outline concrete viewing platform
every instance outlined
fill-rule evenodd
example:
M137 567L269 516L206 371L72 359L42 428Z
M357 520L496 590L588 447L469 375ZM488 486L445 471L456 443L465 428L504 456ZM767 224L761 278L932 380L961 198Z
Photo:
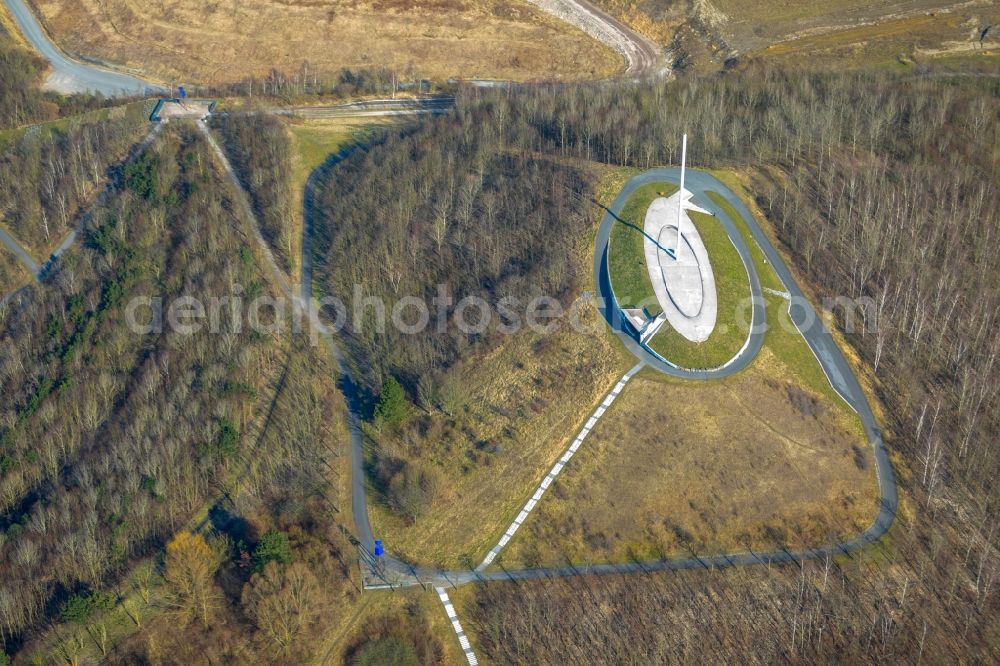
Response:
M197 99L163 98L158 103L150 117L152 122L165 122L177 118L185 118L197 120L202 120L210 116L214 109L216 104L215 100Z
M648 208L644 223L644 252L649 276L656 296L667 322L685 338L694 342L701 342L708 339L716 325L718 302L715 280L708 254L700 235L688 215L688 211L711 214L689 202L693 195L690 191L682 190L669 197L656 198ZM678 207L681 208L681 240L679 248L677 240ZM671 249L676 257L671 257L663 248Z

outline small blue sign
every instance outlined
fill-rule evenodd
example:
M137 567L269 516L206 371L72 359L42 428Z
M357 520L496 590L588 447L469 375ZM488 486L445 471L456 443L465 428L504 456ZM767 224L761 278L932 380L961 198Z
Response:
M374 553L377 558L383 556L385 551L381 540L375 540L375 548Z
M187 97L186 89L182 86L178 86L179 95L182 99Z

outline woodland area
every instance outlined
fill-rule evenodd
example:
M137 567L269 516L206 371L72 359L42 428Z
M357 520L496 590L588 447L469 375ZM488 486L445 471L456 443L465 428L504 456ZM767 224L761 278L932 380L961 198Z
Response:
M249 195L263 235L274 251L280 267L287 272L292 271L293 243L301 242L293 232L290 207L291 195L291 140L284 123L274 116L265 114L218 115L213 120L213 126L222 136L223 144L237 174Z
M412 132L393 135L334 169L321 227L329 236L320 247L322 274L331 293L343 295L357 282L385 295L422 294L444 278L489 287L497 278L477 261L455 256L457 239L474 251L498 238L511 250L519 243L515 225L488 223L495 211L473 195L468 215L454 195L489 172L490 160L472 159L477 146L487 146L497 161L542 164L541 155L640 167L677 161L681 132L691 135L689 159L696 166L738 168L749 173L757 201L818 296L860 298L867 308L836 308L833 313L873 375L875 390L887 408L884 425L905 501L892 537L880 551L843 567L838 595L846 611L830 614L813 570L758 570L697 581L722 595L732 595L755 622L752 630L784 641L771 647L793 660L804 655L819 661L839 653L912 659L953 660L971 654L987 660L997 642L997 489L1000 455L990 444L1000 436L1000 388L995 380L1000 341L995 334L1000 293L996 271L1000 200L994 176L1000 159L999 87L996 80L929 75L904 79L887 73L807 74L751 66L735 74L654 85L616 85L519 92L476 91L463 96L455 113ZM618 661L612 642L587 641L593 651L579 650L568 637L556 643L563 649L543 658L538 650L554 632L544 613L559 615L565 628L622 594L638 594L646 579L632 578L590 588L594 603L567 604L554 583L547 592L532 592L547 611L508 618L524 586L495 586L478 601L477 628L488 636L503 622L504 645L487 643L486 656L499 663L564 662L586 655L608 664ZM447 364L449 357L469 354L475 341L421 337L377 339L356 331L351 324L352 349L364 363L400 378L410 389L421 368ZM593 219L585 177L565 184L583 196L532 203L530 210L559 223L560 240L579 242L566 215L553 214L559 205ZM716 645L718 658L739 659L747 647L716 634L717 622L685 627L692 645ZM532 185L523 168L506 186L523 198L556 189ZM748 612L750 590L770 587L772 603ZM798 605L795 614L777 611L792 592ZM557 260L538 265L536 254L527 270L556 270ZM477 235L460 235L467 217L476 220ZM559 173L587 174L583 171L560 163ZM535 647L511 653L510 643ZM763 643L754 658L767 662ZM372 218L385 222L376 228L363 224ZM462 266L453 276L439 267Z
M388 376L394 376L414 393L420 377L445 370L458 359L501 340L500 322L495 319L483 333L466 334L450 323L439 332L437 322L450 320L463 297L480 296L492 305L507 297L522 320L529 300L544 295L566 302L580 283L573 259L586 242L582 232L589 226L593 175L542 156L529 154L519 134L491 122L494 110L486 105L472 105L456 115L430 121L416 128L390 130L365 151L357 151L326 173L317 200L314 253L324 293L339 297L348 307L345 335L362 377L377 391ZM401 332L388 323L383 331L374 326L375 308L359 306L363 298L374 298L385 304L387 323L392 305L406 296L422 298L431 311L428 329L414 334ZM452 302L439 308L433 305L440 285L445 285ZM479 323L473 308L465 321ZM411 311L404 321L416 320ZM355 308L365 319L355 319ZM354 300L356 287L362 298Z
M103 187L113 167L125 157L129 150L150 127L143 103L109 110L107 119L78 119L63 121L56 127L45 127L24 132L8 145L0 144L0 215L6 228L22 243L37 251L50 247L61 239L75 224L80 212L94 200L99 189Z
M205 297L226 292L236 282L252 293L266 288L248 252L239 250L247 230L226 211L233 206L206 146L187 129L166 133L131 166L121 189L96 212L84 235L84 247L65 255L49 280L6 309L0 321L0 368L4 393L0 424L0 561L4 569L0 591L0 627L6 644L16 646L27 628L42 626L44 618L73 594L97 590L135 558L147 554L190 518L191 512L213 494L212 482L225 477L254 443L249 435L257 428L254 406L281 369L285 357L270 341L223 318L221 334L210 335L207 330L189 336L169 330L147 336L129 329L123 312L129 298L147 295Z
M525 301L541 293L565 300L579 292L585 277L574 272L599 212L594 206L594 163L643 167L676 161L682 131L691 135L689 158L695 166L740 168L752 183L757 202L817 295L870 298L867 312L835 311L866 367L885 409L883 424L902 490L903 508L889 539L854 557L794 566L488 585L468 590L460 608L481 654L495 663L648 663L662 660L992 662L1000 639L997 574L1000 412L997 263L1000 84L993 79L875 74L802 74L754 66L714 77L667 82L463 93L454 112L407 129L389 129L330 171L318 196L315 255L322 290L348 302L347 345L366 385L382 395L373 415L393 425L412 415L405 393L424 407L449 412L466 397L445 382L444 371L501 343L501 331L406 334L353 317L354 284L390 305L404 295L432 300L446 283L454 303L468 295ZM346 437L331 367L299 342L228 327L221 335L135 334L126 326L124 306L131 296L224 296L237 283L251 296L271 291L220 171L193 129L174 123L135 163L111 174L112 194L93 214L78 247L63 257L50 275L0 311L0 655L39 647L42 630L56 619L75 628L55 653L70 662L90 640L113 662L269 659L280 664L314 657L317 637L346 618L357 598L350 576L353 552L338 522L343 493L337 460ZM5 223L23 241L41 247L70 227L109 169L137 139L140 125L128 116L19 137L0 160L0 197ZM257 117L219 127L276 249L281 249L281 173L272 173L285 154L277 123ZM440 663L442 653L416 609L374 623L346 649L351 662ZM21 124L46 115L45 98L5 87L0 93L0 123ZM409 476L382 469L403 513L436 483L417 469ZM103 620L121 606L136 628L112 648ZM30 73L16 48L1 47L0 67ZM155 572L159 592L146 596L136 564ZM207 507L211 529L190 525L191 516Z
M232 192L210 149L193 128L180 123L172 126L111 175L110 189L88 220L77 246L64 255L41 284L31 286L0 311L0 570L0 664L12 654L27 661L188 664L203 659L241 663L302 663L326 648L324 636L345 634L340 624L359 600L354 549L342 524L345 412L329 357L304 339L249 330L244 311L235 318L222 308L219 332L134 331L128 323L128 302L135 297L193 297L205 302L237 292L247 298L271 291L252 246L249 222L237 216ZM407 608L374 616L370 630L349 633L340 648L353 663L372 664L388 653L423 665L441 663L442 645L430 635L423 609ZM73 136L52 151L79 153ZM149 309L138 308L139 325L149 322Z

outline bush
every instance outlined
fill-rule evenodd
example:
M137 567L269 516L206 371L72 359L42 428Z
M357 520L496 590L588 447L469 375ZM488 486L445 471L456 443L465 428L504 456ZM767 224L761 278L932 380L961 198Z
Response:
M60 611L60 617L63 622L71 622L77 624L85 624L95 610L104 611L110 610L114 605L115 598L112 594L97 591L91 594L75 595L63 604Z
M353 666L382 666L390 664L394 666L418 666L419 662L414 646L394 636L384 638L371 641L361 647L351 662Z
M432 503L440 488L440 478L437 470L408 462L403 465L401 470L390 478L386 492L388 502L391 507L410 521L415 521Z
M139 159L126 166L124 173L124 179L126 187L148 201L154 198L158 190L158 180L157 171L159 164L159 158L151 155L147 152Z

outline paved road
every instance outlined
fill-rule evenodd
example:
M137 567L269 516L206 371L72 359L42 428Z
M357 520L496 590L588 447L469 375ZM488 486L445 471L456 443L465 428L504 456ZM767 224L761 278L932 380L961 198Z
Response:
M53 67L45 84L47 88L63 93L97 92L109 97L128 95L145 95L166 92L165 88L157 84L124 74L74 60L66 56L49 38L30 9L23 0L4 0L5 4L17 23L22 33L32 45ZM80 29L89 29L88 25Z
M739 197L710 174L693 169L688 171L691 191L697 196L711 190L719 193L744 217L753 237L791 295L790 311L793 319L837 390L860 416L874 453L879 490L879 513L871 526L855 538L816 549L764 552L744 551L718 555L636 562L582 566L545 567L495 571L457 570L451 571L409 565L390 556L383 557L382 568L387 583L397 586L431 585L445 587L490 580L523 580L589 574L615 574L767 564L819 559L849 554L875 542L885 534L892 524L898 507L897 488L889 457L870 406L850 366L798 286L785 262ZM620 212L630 192L649 181L679 181L679 169L654 169L631 180L609 210L600 227L595 244L595 270L600 298L605 300L604 316L626 345L639 360L666 374L697 380L722 377L738 371L753 359L763 341L764 328L757 325L757 306L764 315L763 300L754 306L754 328L748 345L734 363L713 373L686 371L663 363L638 346L627 332L621 330L621 315L615 313L614 297L607 278L607 246L616 213ZM363 441L352 431L353 514L362 548L362 556L367 559L373 544L367 513L363 463ZM717 214L750 269L752 292L760 297L759 281L744 240L724 211L702 195L697 202Z

